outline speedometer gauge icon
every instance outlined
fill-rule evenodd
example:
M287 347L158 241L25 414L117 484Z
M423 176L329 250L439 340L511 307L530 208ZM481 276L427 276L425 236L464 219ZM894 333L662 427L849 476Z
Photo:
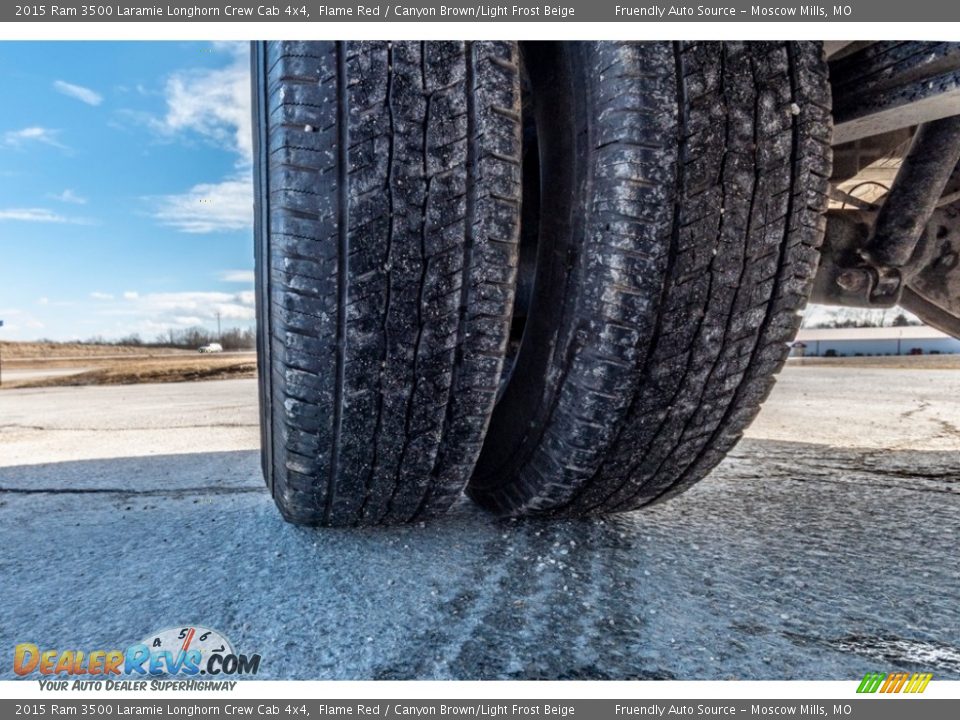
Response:
M181 651L185 653L192 650L200 651L202 657L207 658L212 654L229 655L235 655L234 650L229 640L218 631L201 626L181 626L166 629L151 634L142 640L152 653L168 651L175 655Z

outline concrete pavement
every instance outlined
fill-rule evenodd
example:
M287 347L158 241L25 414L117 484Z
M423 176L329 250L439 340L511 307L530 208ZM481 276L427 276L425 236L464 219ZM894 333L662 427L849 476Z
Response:
M0 606L0 648L29 641L50 647L123 647L161 628L193 622L222 631L239 651L263 655L262 678L500 678L853 679L868 671L927 670L937 678L960 678L960 372L790 367L746 439L728 460L692 491L653 510L595 521L498 521L464 502L445 518L421 526L357 531L300 529L283 523L263 488L259 470L255 382L243 380L169 385L0 391L0 579L7 601Z

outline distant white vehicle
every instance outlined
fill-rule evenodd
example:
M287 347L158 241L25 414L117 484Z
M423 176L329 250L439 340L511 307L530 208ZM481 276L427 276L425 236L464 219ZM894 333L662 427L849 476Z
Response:
M198 349L199 353L218 353L223 352L223 346L219 343L212 343L202 346Z

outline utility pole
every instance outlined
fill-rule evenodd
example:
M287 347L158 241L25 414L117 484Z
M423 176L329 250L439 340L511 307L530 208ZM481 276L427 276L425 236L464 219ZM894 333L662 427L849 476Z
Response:
M221 321L221 312L217 310L216 317L217 315L218 334L217 336L218 342L222 342Z

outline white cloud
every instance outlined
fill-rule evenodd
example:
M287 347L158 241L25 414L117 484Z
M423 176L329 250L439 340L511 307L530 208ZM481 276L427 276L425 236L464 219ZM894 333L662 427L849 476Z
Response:
M127 111L128 116L145 123L163 138L170 139L193 135L200 136L236 156L236 173L216 182L197 184L183 192L148 199L153 205L152 216L161 223L187 233L197 234L246 229L252 227L252 136L250 98L249 53L247 43L221 42L213 44L213 51L227 54L228 64L219 68L193 68L180 71L168 76L163 92L166 104L166 113L160 117Z
M103 100L102 95L89 88L60 80L56 80L52 86L60 93L78 100L92 106L97 106L101 104Z
M3 143L8 146L19 148L31 143L39 143L48 145L62 149L68 149L58 140L59 130L37 126L32 126L16 130L6 131L3 136Z
M135 312L158 313L168 313L172 315L184 315L212 317L219 311L223 317L235 317L239 319L253 318L254 293L249 291L235 293L212 291L183 291L181 292L151 293L142 294L133 292L124 293L125 299L131 301L108 311L103 314L131 314Z
M233 283L242 283L253 284L255 281L254 270L228 270L220 273L220 279L222 282Z
M86 308L83 317L79 320L61 313L57 308L75 303L50 299L47 303L37 302L36 316L21 308L11 307L0 309L0 317L7 320L3 335L4 339L34 339L41 334L63 340L99 335L116 339L136 332L146 339L152 339L171 330L200 326L210 329L216 328L218 312L224 329L235 327L250 328L255 324L255 300L253 291L231 292L195 291L156 293L141 293L134 291L126 291L119 295L97 291L76 304Z
M35 331L43 329L46 326L38 318L29 313L19 308L0 308L0 318L5 320L3 328L3 340L25 339L24 331Z
M73 190L69 188L58 194L50 194L49 197L58 201L66 203L82 205L88 203L87 198L77 195Z
M63 307L73 307L76 303L72 301L52 300L46 296L42 296L37 300L37 304L46 308Z
M149 198L155 205L153 216L163 224L173 227L183 232L200 234L222 231L249 229L252 225L253 219L252 181L248 173L217 183L202 183L194 186L185 193Z
M199 326L216 329L218 312L224 330L234 327L249 328L254 326L256 319L254 293L250 291L234 292L201 291L146 293L129 290L117 295L97 290L75 303L41 298L34 307L36 316L19 307L0 308L0 317L7 321L3 335L4 339L34 339L41 334L64 340L95 335L117 338L136 333L151 340L170 331ZM78 305L84 310L82 319L61 314L59 307Z
M5 209L0 209L0 221L9 220L27 222L54 223L63 223L87 225L92 223L89 219L76 217L67 217L45 208L7 208Z
M237 154L241 164L250 164L252 156L251 103L248 49L246 43L216 43L215 49L228 52L231 59L227 67L212 69L188 69L172 74L167 80L164 91L167 108L166 114L160 118L152 118L150 126L167 137L187 132L194 132Z
M247 326L255 320L255 301L253 292L228 293L224 292L188 291L180 292L139 294L135 297L125 298L126 302L115 304L100 310L98 314L104 316L128 318L129 322L123 323L124 332L137 331L148 337L165 331L170 328L182 328L215 324L218 312L223 323Z
M223 320L253 320L255 316L254 301L251 293L195 292L178 292L174 293L153 293L142 296L138 303L138 309L155 314L184 318L188 317L192 320L199 318L213 319L219 311Z

